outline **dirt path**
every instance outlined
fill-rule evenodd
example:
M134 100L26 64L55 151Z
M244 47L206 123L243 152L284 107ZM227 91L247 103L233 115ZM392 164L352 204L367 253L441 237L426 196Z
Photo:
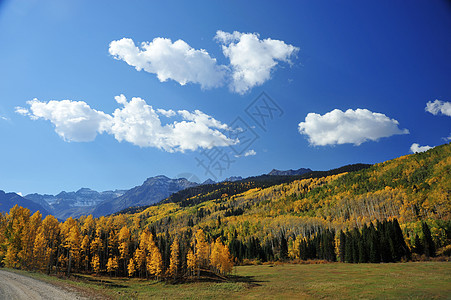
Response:
M0 300L7 299L56 299L66 299L70 300L74 299L87 299L76 294L45 282L18 274L2 270L0 270Z

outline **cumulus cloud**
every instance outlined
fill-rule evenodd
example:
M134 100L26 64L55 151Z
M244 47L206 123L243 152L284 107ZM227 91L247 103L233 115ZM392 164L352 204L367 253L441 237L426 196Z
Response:
M304 122L299 123L298 131L302 134L307 135L311 145L320 146L350 143L358 146L364 142L369 140L376 141L381 138L399 134L407 134L410 132L406 129L400 129L398 121L390 118L383 114L372 112L366 109L357 109L355 110L349 109L344 112L338 109L336 109L323 115L313 113L309 113L306 117Z
M241 33L236 31L232 33L223 32L219 30L216 34L215 39L222 44L222 49L224 54L230 61L230 66L232 70L232 81L230 85L231 90L240 94L244 94L255 86L261 85L265 82L270 79L272 70L276 67L279 62L291 63L291 59L299 50L299 48L285 43L284 41L276 40L270 38L264 39L260 39L259 35L255 33Z
M291 58L295 56L299 49L282 41L269 38L261 39L257 33L243 33L237 32L229 33L221 31L217 31L215 39L221 44L224 56L230 60L229 65L221 65L204 49L195 49L183 40L173 42L169 39L160 37L154 39L150 42L142 42L139 48L132 39L128 38L112 41L109 46L109 52L115 59L124 61L139 71L143 70L156 75L161 82L171 79L182 85L189 83L199 84L205 89L223 86L228 83L231 90L242 95L254 87L261 85L271 78L271 73L280 62L291 63Z
M94 140L97 134L106 133L113 135L117 141L125 141L141 147L155 147L170 152L183 152L187 150L195 150L199 148L210 148L216 146L226 146L238 143L237 139L229 139L219 130L229 130L227 125L198 110L191 112L181 110L177 112L164 110L156 110L142 99L137 97L128 101L124 95L114 97L116 101L122 107L116 109L111 115L91 108L84 101L73 101L69 100L42 102L36 99L28 102L30 109L16 107L16 112L34 119L41 119L49 120L55 127L55 131L66 141L86 142ZM182 120L166 124L161 124L159 113L168 117L177 117Z
M138 71L143 70L150 73L156 74L160 81L164 82L170 79L175 81L182 85L189 83L195 83L200 84L202 88L208 88L217 87L223 85L226 74L226 67L217 64L216 59L211 57L205 49L196 50L182 40L178 40L173 43L170 39L158 37L151 42L146 42L142 43L140 48L136 46L133 40L128 38L112 41L109 46L109 52L115 59L124 61L131 66L135 67Z
M417 143L413 143L410 148L410 151L413 153L417 153L424 152L428 150L434 148L432 147L427 145L425 146L421 146Z
M86 142L94 140L97 134L105 132L111 120L111 116L99 111L93 109L86 103L82 101L73 101L69 100L42 102L36 98L26 103L30 106L30 110L20 107L16 107L16 112L23 115L27 115L32 119L37 119L41 118L49 121L54 124L56 133L66 141Z
M434 115L442 114L447 116L451 116L451 102L446 102L436 99L436 100L432 102L432 101L427 102L425 109L425 111L429 112Z

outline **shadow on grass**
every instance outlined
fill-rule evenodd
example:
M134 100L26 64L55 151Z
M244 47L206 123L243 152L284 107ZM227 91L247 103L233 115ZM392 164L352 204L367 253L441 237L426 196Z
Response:
M229 281L234 282L241 283L245 283L249 285L250 287L254 287L261 286L261 283L266 282L268 281L258 280L257 279L256 281L255 276L244 276L234 275L230 275L229 277Z
M75 279L81 281L95 284L113 288L128 288L128 286L120 284L118 284L108 280L106 280L103 278L97 279L92 277L88 277L81 275L75 274L70 275Z
M255 276L245 276L231 275L224 277L208 270L201 270L199 276L194 276L187 278L180 279L176 280L168 281L168 283L173 284L178 284L191 283L200 282L223 283L227 282L232 283L245 283L249 287L253 287L260 286L263 281L255 279Z

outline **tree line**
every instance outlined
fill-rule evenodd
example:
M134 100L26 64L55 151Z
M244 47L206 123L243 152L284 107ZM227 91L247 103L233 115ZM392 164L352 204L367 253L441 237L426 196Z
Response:
M167 232L158 232L155 227L142 228L137 224L128 224L127 219L122 215L95 219L90 216L76 220L69 218L64 222L60 222L54 217L50 215L43 219L39 211L30 216L30 210L15 205L7 214L0 214L0 254L1 264L6 267L60 274L85 273L108 274L112 276L124 276L146 278L161 280L166 279L176 280L194 276L200 276L201 272L211 272L220 276L228 274L232 271L233 261L228 246L223 243L220 237L209 241L202 229L185 231L179 235L172 235Z
M427 257L435 257L436 246L432 238L428 224L422 221L422 232L421 239L416 233L411 250L407 244L397 219L377 221L375 226L372 222L367 227L366 223L362 228L355 227L348 230L336 232L332 229L325 229L311 233L307 236L300 235L287 237L282 231L274 237L261 241L255 237L250 237L245 243L233 235L228 247L232 254L238 261L253 260L265 261L298 259L303 260L324 260L332 262L339 261L349 263L373 263L406 261L412 259L412 252Z

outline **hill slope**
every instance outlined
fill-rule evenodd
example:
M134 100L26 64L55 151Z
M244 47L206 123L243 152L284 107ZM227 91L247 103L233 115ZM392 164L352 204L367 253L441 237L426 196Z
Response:
M174 233L192 226L207 228L212 236L221 235L226 236L228 240L233 236L245 242L252 238L258 239L263 245L269 237L282 233L287 237L306 236L329 227L337 230L361 226L372 221L397 217L407 237L421 232L421 221L428 220L438 245L449 243L451 211L451 202L449 198L451 187L451 144L446 144L422 153L408 155L357 171L322 177L293 180L277 185L265 187L262 183L260 188L250 179L235 183L227 183L197 187L174 194L161 204L149 207L137 213L128 216L132 219L141 219L140 227L164 228ZM232 194L224 191L238 191L241 187L243 191Z

